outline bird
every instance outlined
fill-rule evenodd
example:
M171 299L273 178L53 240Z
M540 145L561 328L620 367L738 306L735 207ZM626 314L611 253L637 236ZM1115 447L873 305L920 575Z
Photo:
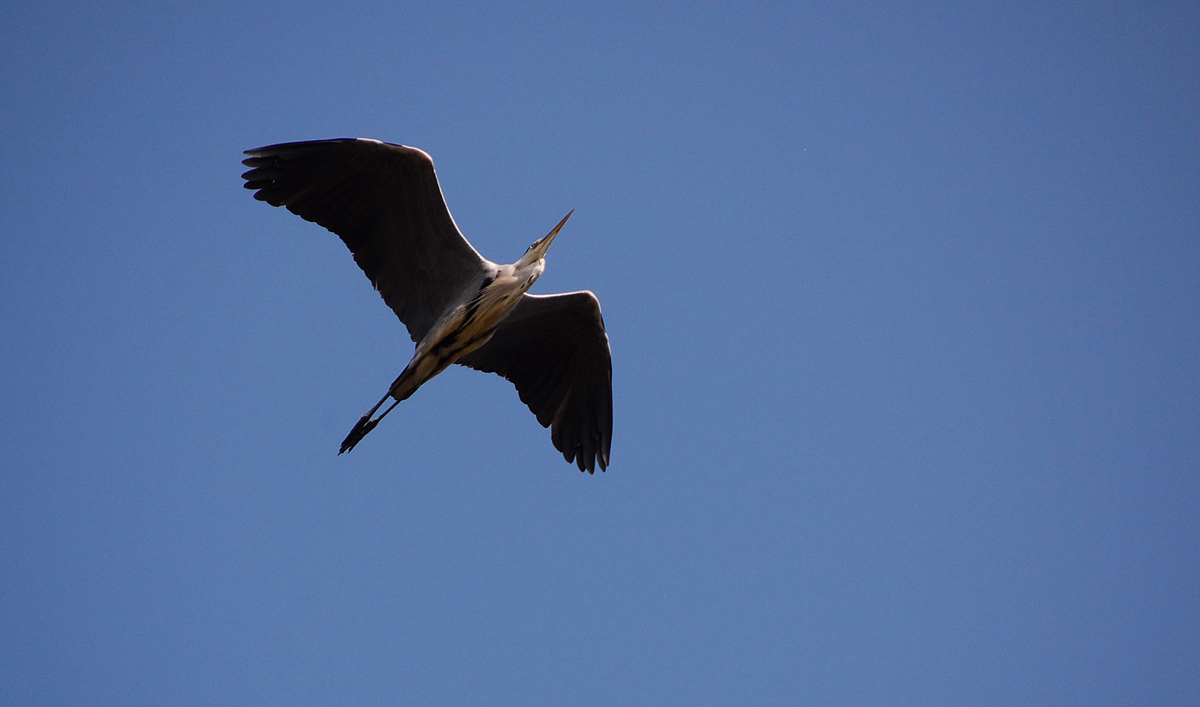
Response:
M342 443L339 455L353 449L394 407L453 363L501 376L513 383L521 399L543 427L551 427L551 441L566 461L591 474L608 468L612 430L612 370L610 345L597 296L588 290L540 296L526 292L544 271L546 251L575 210L571 210L546 236L532 243L517 263L500 265L482 257L460 232L446 205L430 155L417 148L364 138L341 138L276 144L245 151L244 188L254 191L253 198L287 210L340 236L371 283L407 329L416 347L411 359L377 404L361 417ZM376 413L390 398L394 402L376 417Z

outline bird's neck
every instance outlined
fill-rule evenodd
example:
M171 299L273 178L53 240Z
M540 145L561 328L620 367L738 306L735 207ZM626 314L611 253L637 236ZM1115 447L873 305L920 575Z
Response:
M511 308L541 275L545 268L544 258L522 266L520 263L509 265L501 265L498 272L493 279L479 294L478 310L497 322L504 317Z

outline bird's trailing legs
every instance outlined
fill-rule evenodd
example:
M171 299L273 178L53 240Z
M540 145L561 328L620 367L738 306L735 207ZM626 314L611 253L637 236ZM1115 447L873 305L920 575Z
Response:
M362 417L342 442L339 455L353 449L361 439L365 437L401 400L396 400L382 413L378 417L372 418L375 413L391 395L390 390L377 404Z
M428 358L418 353L389 388L389 392L363 416L342 442L339 455L351 450L400 402L409 398L421 384L431 376L427 374L421 378L421 360ZM394 398L394 402L377 417L372 417L389 398ZM448 362L434 372L434 376L447 366Z

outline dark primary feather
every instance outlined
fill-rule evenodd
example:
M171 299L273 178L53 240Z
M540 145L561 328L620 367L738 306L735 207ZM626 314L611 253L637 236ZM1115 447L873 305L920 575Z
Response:
M495 372L514 383L522 400L544 426L552 426L552 441L568 462L575 461L580 470L593 472L597 462L603 471L608 466L612 431L611 355L598 300L590 291L543 296L525 294L497 329L491 340L481 348L461 358L459 364L487 372Z
M370 140L349 138L279 144L246 151L245 187L256 191L255 198L276 206L286 206L290 211L339 235L375 288L408 329L413 341L419 341L472 280L481 276L485 262L460 233L444 201L430 156L419 149Z

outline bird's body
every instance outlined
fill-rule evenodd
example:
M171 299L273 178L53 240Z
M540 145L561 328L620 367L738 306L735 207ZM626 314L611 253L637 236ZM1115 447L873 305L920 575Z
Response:
M433 327L417 345L412 359L390 390L390 395L400 401L407 399L416 388L465 355L472 352L488 342L500 323L544 269L544 261L538 260L532 265L519 269L514 265L497 265L489 263L494 274L486 275L473 294L469 288L464 295Z
M443 201L430 156L415 148L362 139L338 139L274 145L247 151L246 188L256 190L255 198L290 210L339 234L385 301L408 328L417 349L386 395L359 421L343 442L341 452L350 451L393 407L454 362L508 378L543 426L551 426L554 445L583 471L607 468L611 435L611 357L598 302L590 291L543 296L525 294L545 269L544 254L571 213L513 264L496 264L481 257L460 234ZM374 414L389 397L396 401L376 418Z

